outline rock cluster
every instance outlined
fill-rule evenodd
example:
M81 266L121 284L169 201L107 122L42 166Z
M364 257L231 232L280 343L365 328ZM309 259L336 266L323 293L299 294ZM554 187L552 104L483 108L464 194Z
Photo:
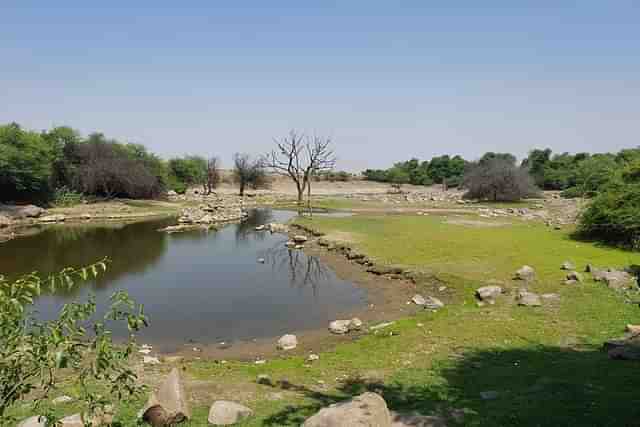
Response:
M329 331L334 334L339 335L343 335L353 331L361 330L363 326L363 322L358 318L354 318L350 320L338 320L332 321L329 325Z

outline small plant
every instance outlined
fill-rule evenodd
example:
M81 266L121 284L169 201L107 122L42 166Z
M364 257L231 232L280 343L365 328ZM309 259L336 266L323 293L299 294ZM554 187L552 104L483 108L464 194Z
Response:
M81 193L72 190L65 186L63 186L55 190L53 197L52 205L55 207L69 207L74 206L80 204L84 201L84 195Z
M31 309L35 299L45 290L73 286L77 280L87 280L106 270L107 262L103 261L80 269L68 268L58 274L45 279L34 273L10 282L0 275L0 379L0 425L14 425L8 414L10 409L28 397L33 404L33 410L38 411L40 407L60 385L62 380L67 384L71 383L79 393L78 400L85 408L84 414L91 416L101 413L111 401L121 401L143 391L143 386L139 385L135 373L130 369L128 361L134 350L135 342L133 334L148 324L142 307L135 304L125 292L117 292L111 298L111 306L101 321L93 321L97 305L92 297L85 303L72 303L64 306L57 319L44 322L36 320ZM104 324L108 322L125 322L130 334L128 342L120 347L114 343L110 332ZM43 414L50 424L56 421L50 414Z

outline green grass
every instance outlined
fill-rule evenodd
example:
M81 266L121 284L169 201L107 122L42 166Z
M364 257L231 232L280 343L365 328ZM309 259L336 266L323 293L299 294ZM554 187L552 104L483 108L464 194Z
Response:
M599 349L604 340L620 335L626 323L640 323L640 310L606 287L591 281L571 288L562 284L561 262L569 260L581 268L587 263L603 266L621 266L640 262L638 254L570 240L569 231L555 231L538 224L518 222L500 228L449 224L444 216L382 216L322 217L302 221L330 234L337 232L354 237L353 245L381 262L405 265L437 275L449 288L446 308L436 313L426 311L400 321L376 334L369 334L321 353L319 361L309 366L301 356L273 359L264 366L238 362L220 363L206 360L184 363L184 377L201 385L192 392L195 419L185 426L206 426L207 406L220 397L240 401L253 408L257 414L241 426L293 426L326 405L372 389L383 394L392 410L447 414L453 407L466 412L464 426L633 426L640 420L639 365L633 362L612 361ZM534 266L539 279L529 287L534 291L559 293L560 298L539 308L517 307L508 295L501 298L494 306L476 307L473 291L489 279L503 280L510 289L518 285L509 279L522 264ZM119 420L124 425L132 425L142 401L121 405ZM254 384L256 376L264 373L280 384L272 386ZM427 274L418 285L425 294L434 290ZM498 391L496 400L482 400L481 391ZM58 409L69 415L72 408Z

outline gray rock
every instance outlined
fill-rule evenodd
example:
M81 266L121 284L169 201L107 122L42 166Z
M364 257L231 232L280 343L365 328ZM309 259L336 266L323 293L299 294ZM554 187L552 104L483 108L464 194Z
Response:
M75 414L70 416L65 417L60 420L60 427L85 427L85 424L81 415L79 414Z
M152 393L142 412L142 418L153 425L156 425L155 420L159 419L166 424L170 425L179 423L187 419L191 418L191 411L178 369L174 367L156 393Z
M417 294L412 298L412 302L417 305L422 306L424 306L426 303L426 299L421 295Z
M280 350L285 350L285 351L294 349L297 347L298 343L297 338L295 335L288 334L283 336L278 340L277 344L277 348Z
M605 351L607 351L609 358L616 360L640 360L640 336L634 334L633 336L615 340L610 340L604 343L603 347Z
M569 261L566 261L562 264L561 269L563 270L572 271L570 270L575 270L575 268L574 264Z
M572 280L576 282L583 282L583 279L581 274L575 271L571 271L573 272L568 273L566 277L566 280Z
M384 400L378 395L374 393L366 393L346 402L333 405L323 409L304 422L303 427L354 427L358 426L367 427L392 427L391 415Z
M540 297L537 294L523 290L518 292L516 299L519 305L522 306L536 307L542 305Z
M292 239L295 243L300 244L305 243L309 240L308 239L305 235L294 235Z
M603 276L603 280L609 288L616 290L630 288L633 284L633 276L626 272L622 271L612 270L614 271L605 272Z
M20 422L17 427L45 427L45 423L46 419L44 417L40 416L33 416L31 417L26 419Z
M237 403L229 401L215 401L211 407L209 412L208 419L209 424L217 426L223 426L236 424L241 421L253 415L253 411L247 407Z
M531 267L526 265L516 271L515 277L516 279L525 281L529 282L534 280L535 278L535 270Z
M495 300L502 292L502 287L494 285L489 286L485 286L480 288L476 290L476 296L482 301Z
M55 405L69 403L73 401L74 400L72 397L65 395L52 399L52 403Z
M271 223L267 225L268 230L272 233L287 233L289 232L289 228L285 224Z
M442 301L435 297L428 296L424 305L426 309L435 310L445 307L443 306L445 305Z
M428 416L413 414L402 414L391 412L392 423L391 427L447 427L445 419L438 416Z
M336 321L332 321L329 325L329 329L331 333L341 335L346 334L349 332L350 320L334 320Z
M46 212L45 209L39 207L34 205L27 205L25 206L17 207L15 216L20 219L25 218L37 218Z

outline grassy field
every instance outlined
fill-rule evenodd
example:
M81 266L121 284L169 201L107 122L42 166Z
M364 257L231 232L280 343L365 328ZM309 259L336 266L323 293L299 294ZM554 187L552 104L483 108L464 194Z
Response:
M604 340L621 335L626 323L640 323L640 308L624 302L622 296L589 280L577 286L562 285L561 263L568 259L582 269L587 262L599 266L622 266L640 262L640 255L571 240L569 230L555 231L541 225L513 220L509 225L458 223L459 217L382 215L378 216L322 217L300 221L333 235L348 236L354 246L380 262L403 265L429 273L419 285L426 293L445 299L448 307L436 313L427 311L397 322L392 326L320 354L320 360L308 365L302 356L274 359L263 365L236 362L198 361L181 364L194 402L194 420L186 426L206 426L207 407L216 399L233 399L244 403L256 410L256 415L241 426L295 426L324 406L370 389L381 392L393 410L445 415L464 412L463 426L632 426L640 424L640 365L633 362L612 361L599 349ZM517 285L510 280L515 270L525 264L534 266L539 276L529 289L541 293L557 293L559 298L545 301L543 308L517 307L507 294L493 306L477 307L473 294L476 288L489 280L503 281L508 289ZM135 415L142 402L122 406L119 417L121 425L135 425ZM429 275L435 275L448 287L441 296L435 292ZM254 383L258 374L268 374L273 380L273 386ZM495 391L495 399L483 399L480 392ZM162 365L150 373L165 373L169 367ZM55 411L67 414L74 408L62 406Z

